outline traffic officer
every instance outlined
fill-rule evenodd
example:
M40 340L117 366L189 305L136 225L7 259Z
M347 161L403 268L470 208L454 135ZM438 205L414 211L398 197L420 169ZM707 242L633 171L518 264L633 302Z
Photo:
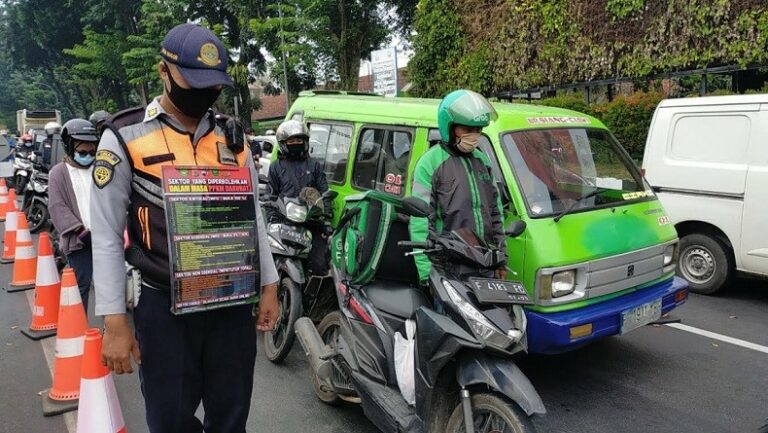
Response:
M218 123L211 108L224 86L233 85L227 74L227 55L223 44L210 30L194 24L182 24L169 31L162 44L158 70L164 86L164 92L147 106L118 113L106 123L94 165L94 185L91 211L96 314L104 317L103 363L116 374L133 373L131 358L138 364L149 429L151 433L244 432L251 399L256 348L256 330L273 330L277 315L277 277L257 199L256 208L261 276L261 294L254 325L252 306L242 305L176 316L170 312L170 272L166 220L162 200L161 167L165 165L248 166L255 186L258 182L250 152L242 145L238 148ZM141 270L142 288L134 314L135 336L126 315L126 261ZM193 415L202 400L205 416L202 422ZM130 247L124 250L123 232L127 224Z

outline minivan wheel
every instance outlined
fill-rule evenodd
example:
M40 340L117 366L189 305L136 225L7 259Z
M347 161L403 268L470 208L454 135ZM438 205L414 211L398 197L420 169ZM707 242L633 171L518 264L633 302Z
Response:
M680 242L680 252L677 273L688 281L690 292L707 295L713 294L722 288L728 281L732 273L733 265L725 245L720 241L704 234L694 233L683 237Z

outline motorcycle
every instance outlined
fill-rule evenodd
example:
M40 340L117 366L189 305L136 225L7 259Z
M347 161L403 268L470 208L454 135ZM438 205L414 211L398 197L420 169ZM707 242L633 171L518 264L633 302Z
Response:
M31 233L36 233L43 229L45 225L49 222L48 199L48 174L45 170L44 166L37 164L33 164L32 171L28 181L25 187L22 205L22 212L24 212L28 221Z
M279 276L278 298L280 303L280 309L275 330L263 333L265 351L269 360L275 363L282 362L291 350L295 336L294 327L296 320L304 314L321 318L335 302L329 276L314 276L306 277L307 258L312 244L312 234L308 226L314 225L320 227L325 224L323 200L335 198L338 194L334 191L328 191L323 195L313 188L304 188L298 198L281 198L271 203L266 203L265 207L273 210L272 214L277 216L276 221L270 222L267 231L272 253Z
M310 362L313 390L321 401L334 406L342 401L361 403L365 415L383 432L444 433L535 432L530 416L545 414L545 408L536 390L510 357L525 350L527 343L525 335L526 319L522 305L531 303L523 286L517 282L493 279L493 272L503 261L503 254L498 248L488 248L472 231L462 230L442 235L431 232L426 243L408 241L408 217L426 217L429 212L426 204L413 197L402 201L402 213L392 225L383 254L391 261L385 273L364 285L351 285L343 267L332 266L339 309L329 314L317 327L306 317L296 321L296 332ZM392 278L415 265L396 247L412 249L407 255L426 254L433 264L429 280L433 303L427 299L422 288ZM394 336L408 320L416 320L414 372L398 371L394 361ZM398 390L399 374L414 374L415 408L409 405ZM346 210L337 227L337 234L361 211L359 207ZM525 230L525 222L517 221L505 233L514 238ZM344 247L334 234L332 250Z
M14 156L13 169L14 173L13 182L16 194L20 196L25 191L26 185L33 169L34 162L36 158L36 154L32 151L26 152L21 152L17 149Z

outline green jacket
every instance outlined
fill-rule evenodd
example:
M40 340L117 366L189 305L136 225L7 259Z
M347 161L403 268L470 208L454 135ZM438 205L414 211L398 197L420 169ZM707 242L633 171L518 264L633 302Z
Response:
M415 168L412 190L412 195L421 199L430 205L430 214L428 218L411 218L410 231L412 241L426 241L430 229L439 234L462 228L470 228L490 245L498 246L505 240L502 218L502 204L493 177L488 157L477 148L472 154L462 154L441 143L434 146L421 157ZM428 258L422 254L415 257L420 279L425 281L429 275L431 265Z

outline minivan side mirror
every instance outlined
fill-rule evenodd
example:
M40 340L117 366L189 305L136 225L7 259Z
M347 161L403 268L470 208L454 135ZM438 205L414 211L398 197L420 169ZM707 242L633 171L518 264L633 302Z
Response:
M332 200L338 197L338 192L333 190L328 189L325 193L322 194L322 198L325 199L330 199Z
M430 212L429 205L421 199L414 197L408 197L402 200L403 212L407 215L413 217L421 218L428 217Z
M262 142L262 150L263 152L272 153L273 149L273 144L269 141L266 140Z
M525 222L521 220L518 220L511 223L506 229L505 234L510 237L517 237L522 234L525 230L527 226Z

